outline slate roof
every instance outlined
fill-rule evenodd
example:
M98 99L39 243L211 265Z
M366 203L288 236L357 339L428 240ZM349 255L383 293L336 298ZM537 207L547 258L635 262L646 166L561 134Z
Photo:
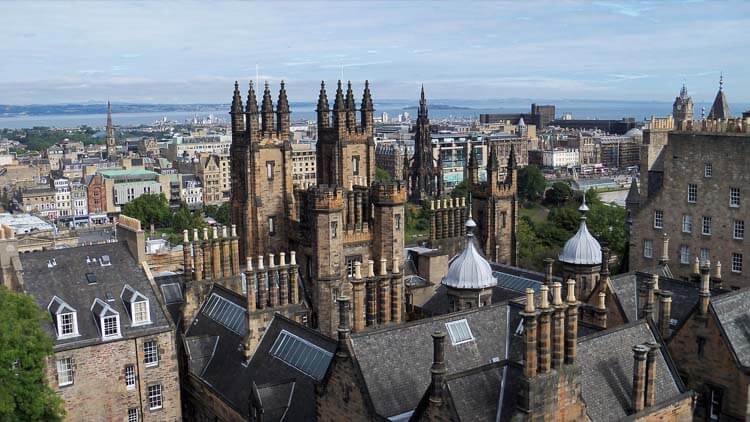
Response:
M474 340L456 345L451 344L450 337L446 336L445 359L448 375L505 359L508 347L507 305L497 304L408 323L394 327L351 335L352 347L375 410L380 416L389 417L410 411L416 407L430 383L430 370L433 348L431 333L438 331L447 332L446 323L466 319Z
M464 250L461 254L455 257L451 262L447 273L441 284L458 289L482 289L496 286L497 282L489 262L484 257L476 243L471 232L469 232ZM467 221L467 228L470 227ZM468 220L473 223L473 220Z
M742 367L750 367L750 290L745 289L723 295L715 298L711 298L711 305L735 357Z
M643 320L596 334L579 340L577 360L581 367L581 383L582 395L587 407L588 414L591 419L599 421L620 419L628 415L633 407L631 402L633 374L633 346L656 340L650 326ZM657 354L656 367L656 405L673 399L684 392L684 388L664 348Z
M102 343L102 336L92 314L91 307L98 298L119 314L121 335L123 339L133 338L171 330L168 317L163 311L151 284L142 268L131 255L125 242L112 243L84 246L63 249L28 253L19 255L23 269L24 290L33 296L40 307L46 310L55 295L77 311L78 337L57 340L55 325L45 322L45 328L55 339L55 350L62 350L81 347ZM129 311L120 296L126 284L146 297L149 302L151 324L132 326ZM102 266L99 259L106 255L111 265ZM92 284L87 281L87 273L94 275L96 282ZM57 265L49 266L52 259Z
M204 382L240 414L247 415L249 411L249 399L254 381L260 391L262 401L275 409L264 420L273 421L271 415L286 415L287 420L313 420L315 412L315 380L270 354L271 347L283 329L331 353L335 351L336 341L276 313L264 333L249 363L244 358L242 344L245 333L236 333L203 314L205 302L186 334L185 339L186 348L195 352L189 354L191 360L188 364L189 371ZM214 284L209 296L215 294L239 306L245 307L245 297ZM294 381L294 387L289 400L289 389L269 387ZM216 342L214 350L208 358L205 355L214 337ZM291 406L283 412L276 405L287 400Z
M709 119L727 119L731 118L731 113L728 102L724 93L723 89L720 88L717 93L708 116Z

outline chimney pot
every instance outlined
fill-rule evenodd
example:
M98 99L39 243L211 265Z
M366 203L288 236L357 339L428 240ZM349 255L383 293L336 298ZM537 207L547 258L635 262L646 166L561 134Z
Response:
M231 233L232 237L237 237L236 224L232 224L231 227Z
M187 229L183 230L183 243L189 243L189 234Z
M358 280L360 280L362 279L361 268L361 263L358 261L354 263L354 278Z
M227 238L228 237L227 228L226 226L222 226L222 236L223 238Z
M275 258L274 254L270 253L268 254L269 258L268 268L272 268L275 267Z
M198 241L199 239L198 230L199 229L195 228L193 230L193 239L194 241Z
M698 275L700 272L700 260L698 256L696 256L693 263L692 268L692 273Z
M570 278L567 282L567 302L571 304L576 303L575 288L575 281L571 279Z
M218 229L215 225L212 229L213 237L213 239L217 239L218 237Z
M382 276L387 275L387 271L386 264L387 262L385 258L381 258L380 261L380 275Z
M534 297L534 290L530 288L526 288L526 301L525 312L530 313L531 313L535 312Z
M246 263L247 271L251 271L253 270L252 263L252 259L251 257L247 257L246 259Z
M606 296L605 292L600 292L598 295L597 308L601 310L606 310Z
M290 265L297 265L296 258L296 253L295 251L291 251L290 254Z
M264 257L263 255L259 255L258 258L258 270L263 270L264 268Z
M722 275L721 270L722 272L722 269L720 261L717 261L715 265L715 270L714 277L717 279L721 279Z
M371 278L375 276L374 271L374 260L370 259L369 261L368 259L368 277Z
M286 266L286 253L284 252L280 252L279 255L279 265L282 266Z
M400 263L398 257L394 256L393 259L392 263L393 265L392 271L394 274L398 274L400 271Z
M547 285L542 285L540 288L540 303L539 308L541 309L545 309L549 308L549 289Z
M208 233L208 229L209 228L205 227L203 229L203 235L204 241L208 241L209 240Z
M561 294L561 283L557 282L553 282L553 305L558 306L563 304Z

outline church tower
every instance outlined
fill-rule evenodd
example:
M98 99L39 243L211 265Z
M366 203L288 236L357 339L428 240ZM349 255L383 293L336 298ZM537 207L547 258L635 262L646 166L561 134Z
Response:
M111 104L108 100L107 105L107 111L106 134L105 140L106 146L107 158L110 160L114 160L117 156L117 149L115 135L112 120Z
M673 104L673 117L675 122L693 121L693 116L694 104L692 98L689 96L685 85L683 84L680 94L675 100Z
M409 174L410 201L415 202L419 202L430 197L439 197L443 191L443 182L440 167L436 162L433 155L430 128L430 124L428 116L427 103L424 91L424 87L422 87L418 114L415 131L415 140L414 155L412 159Z

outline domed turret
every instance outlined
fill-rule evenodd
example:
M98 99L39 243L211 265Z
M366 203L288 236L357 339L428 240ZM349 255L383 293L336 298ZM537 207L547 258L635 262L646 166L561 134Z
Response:
M586 204L585 199L585 192L584 197L580 210L582 214L579 228L576 234L567 241L562 252L559 256L559 260L564 263L580 265L600 265L602 261L601 247L599 243L590 233L586 225L586 219L585 214L589 209Z
M465 225L467 230L467 240L465 249L461 254L454 258L449 267L447 274L442 280L442 284L453 289L483 289L493 287L497 285L497 280L494 276L490 264L484 257L477 246L474 238L473 231L477 225L470 216Z

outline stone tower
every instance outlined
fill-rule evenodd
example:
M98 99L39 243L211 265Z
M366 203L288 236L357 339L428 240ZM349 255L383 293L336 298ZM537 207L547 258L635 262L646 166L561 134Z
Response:
M685 85L683 85L680 91L680 95L676 98L673 104L673 117L675 122L693 121L693 116L694 104L692 98L689 96Z
M486 182L480 182L478 176L478 167L476 159L472 153L469 162L468 177L472 198L472 206L477 224L478 241L484 251L485 255L490 261L508 265L517 265L517 238L518 194L517 161L514 147L511 146L506 172L502 175L498 159L496 146L489 146L490 153L487 165L487 177Z
M107 114L105 143L106 145L107 158L111 160L115 159L117 155L117 151L116 142L112 117L111 104L108 100L107 105Z
M231 205L231 217L238 230L240 239L240 253L243 258L287 251L289 246L287 220L293 211L292 169L291 148L289 139L290 113L284 84L282 80L276 110L274 111L269 86L265 85L261 108L259 113L254 87L250 84L244 109L239 88L236 83L230 114L232 122L231 166L232 178Z
M436 162L433 155L426 97L422 86L420 102L415 132L415 136L414 155L412 159L409 171L409 184L410 192L409 199L413 202L419 202L431 197L436 198L440 196L444 190L442 176L439 165Z

